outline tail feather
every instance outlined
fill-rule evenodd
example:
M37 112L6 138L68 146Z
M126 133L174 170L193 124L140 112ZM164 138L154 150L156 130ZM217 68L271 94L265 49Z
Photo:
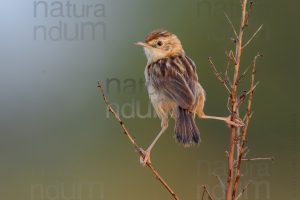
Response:
M178 107L177 116L175 124L175 135L178 142L184 144L185 146L189 146L194 143L198 144L200 141L200 133L194 120L194 114L180 107Z

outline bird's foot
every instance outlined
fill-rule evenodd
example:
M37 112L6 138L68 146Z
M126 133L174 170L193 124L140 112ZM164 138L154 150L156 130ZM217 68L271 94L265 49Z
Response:
M225 123L229 126L240 127L246 126L245 125L241 119L239 118L234 118L233 122L231 119L231 116L229 116L225 119Z
M144 166L148 163L151 163L150 156L151 151L148 149L146 151L142 149L139 150L143 153L143 156L140 156L140 162L142 166Z

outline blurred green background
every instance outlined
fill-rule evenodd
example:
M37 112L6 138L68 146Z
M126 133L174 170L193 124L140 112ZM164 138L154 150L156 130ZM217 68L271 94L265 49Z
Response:
M103 81L110 99L124 118L126 124L140 145L144 147L148 146L160 129L160 122L153 115L143 83L143 76L146 59L141 48L134 46L134 42L144 39L145 35L154 29L164 28L177 34L184 46L186 52L197 64L200 81L207 93L206 113L223 116L229 115L226 106L227 98L226 93L214 76L208 64L207 57L212 56L219 69L225 70L225 50L233 47L230 39L232 33L222 11L227 12L235 25L239 23L239 0L207 0L177 1L155 0L150 1L116 0L92 1L76 0L69 1L71 13L67 13L66 1L32 1L11 0L1 2L0 11L0 161L0 199L13 200L105 200L127 199L136 200L171 199L169 195L155 179L149 171L140 166L138 156L122 133L117 122L107 114L105 106L96 88L97 79ZM298 23L300 2L294 1L257 0L247 33L246 38L258 28L260 24L264 24L264 28L243 53L242 69L248 67L252 58L258 51L265 56L258 61L257 76L260 84L256 91L253 107L255 111L250 130L247 144L250 149L249 157L263 157L274 156L276 161L260 161L243 164L242 186L252 179L253 183L243 198L251 200L294 200L299 199L299 150L298 146L299 100L299 67L298 60L299 30ZM223 123L216 121L196 120L201 132L202 142L198 147L184 148L176 143L173 137L173 120L165 135L162 136L152 152L152 161L154 165L182 199L195 200L201 199L201 185L207 184L210 191L217 197L222 198L222 192L214 173L225 179L226 167L225 151L228 147L229 131ZM99 23L95 30L95 38L91 38L92 29L88 29L80 36L75 34L82 33L83 23ZM240 90L246 89L249 80L245 79ZM67 28L60 31L56 28L60 23ZM82 5L85 10L84 16L80 16ZM78 16L73 15L73 6ZM38 31L35 36L34 30L38 27ZM73 40L65 36L74 36Z

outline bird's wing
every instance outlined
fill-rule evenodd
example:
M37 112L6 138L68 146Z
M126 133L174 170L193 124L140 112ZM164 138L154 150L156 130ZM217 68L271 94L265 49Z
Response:
M164 59L162 59L149 65L148 68L148 75L150 83L157 89L162 92L178 104L181 108L188 109L195 104L196 98L196 85L198 81L197 73L196 72L195 65L192 60L183 55Z

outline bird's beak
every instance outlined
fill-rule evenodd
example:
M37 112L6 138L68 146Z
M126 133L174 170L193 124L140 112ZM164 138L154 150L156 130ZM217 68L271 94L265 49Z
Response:
M149 45L147 43L143 42L137 42L133 44L144 47L149 47Z

